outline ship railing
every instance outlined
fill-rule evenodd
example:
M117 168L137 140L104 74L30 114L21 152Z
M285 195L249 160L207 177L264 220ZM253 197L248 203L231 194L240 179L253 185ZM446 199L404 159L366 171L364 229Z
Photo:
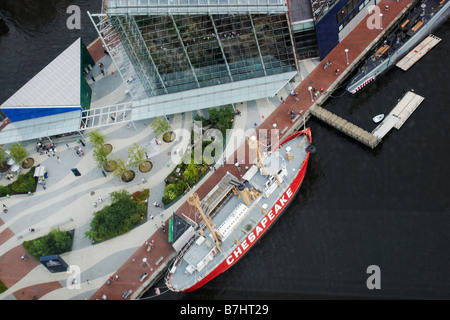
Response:
M223 262L225 258L231 254L236 247L237 246L232 246L225 254L224 252L220 253L217 254L221 256L222 256L223 259L217 259L217 257L212 261L209 262L200 272L196 271L195 270L192 276L187 278L192 280L185 281L185 285L182 287L178 287L175 289L180 290L181 290L189 288L199 281L204 278L211 272L221 263Z
M177 287L176 290L181 290L186 289L193 286L197 282L204 278L211 272L221 263L236 249L237 245L233 244L226 252L218 252L216 257L211 261L200 271L194 271L191 277L187 278L192 280L186 280L184 287ZM177 262L181 259L182 255L186 252L193 243L195 238L186 245L185 249L183 249L181 254L180 254L178 259L176 260ZM243 233L238 239L239 243L247 235ZM166 283L170 283L168 280Z

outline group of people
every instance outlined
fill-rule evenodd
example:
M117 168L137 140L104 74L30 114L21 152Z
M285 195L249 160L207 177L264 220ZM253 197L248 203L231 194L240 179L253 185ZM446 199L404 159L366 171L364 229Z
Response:
M46 154L47 154L49 158L51 153L52 153L54 157L56 152L57 152L55 143L44 144L40 138L37 142L36 147L37 152L41 155L45 153Z
M77 147L79 146L75 147L75 150L78 156L79 154L80 158L82 156L84 156L84 154L83 150L79 147Z
M102 64L100 61L99 66L101 70L101 74L102 72L103 76L106 76L107 72L105 66L104 68L103 62Z

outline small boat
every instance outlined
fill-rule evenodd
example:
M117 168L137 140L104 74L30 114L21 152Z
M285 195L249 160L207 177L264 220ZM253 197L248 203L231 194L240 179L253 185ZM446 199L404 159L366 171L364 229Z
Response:
M380 114L376 116L373 118L373 121L376 123L378 123L383 120L385 115L384 114Z

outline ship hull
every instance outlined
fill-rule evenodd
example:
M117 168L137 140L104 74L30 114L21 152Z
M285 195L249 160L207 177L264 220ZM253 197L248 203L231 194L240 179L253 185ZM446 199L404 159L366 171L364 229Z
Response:
M387 59L371 70L367 72L364 76L357 80L353 80L346 90L351 93L354 94L360 91L371 83L372 83L389 70L401 59L432 32L436 30L440 25L448 19L450 2L447 2L441 10L422 28L402 46L397 50ZM357 79L358 75L353 78Z
M196 290L223 273L237 263L256 243L278 219L283 214L298 192L305 176L309 160L310 153L309 151L299 171L291 184L287 187L282 196L280 196L273 206L265 215L262 219L234 251L225 258L218 266L202 279L190 287L185 289L176 291L169 286L169 289L176 292L191 292ZM282 145L286 142L302 133L301 131L289 137L279 145ZM310 129L305 132L309 137L311 143L311 138Z

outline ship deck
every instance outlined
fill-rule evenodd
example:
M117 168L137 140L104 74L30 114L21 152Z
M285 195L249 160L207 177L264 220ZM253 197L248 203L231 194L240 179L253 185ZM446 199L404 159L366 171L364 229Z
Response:
M402 48L415 34L420 32L427 27L428 23L435 15L439 11L446 5L449 0L427 0L423 1L418 1L414 7L399 22L398 26L384 38L384 40L374 49L351 81L348 87L351 87L355 84L360 82L366 75L379 66L389 60L390 57L396 52L400 52ZM425 3L425 13L424 15L421 7ZM408 50L404 50L406 55ZM397 61L392 61L393 63Z
M216 229L227 229L223 225L227 219L236 219L240 221L228 229L229 234L220 242L221 253L217 251L213 259L207 263L201 271L194 270L191 266L197 266L215 247L210 231L205 227L203 237L196 237L191 240L184 250L183 258L176 263L176 270L172 270L168 283L175 291L181 291L194 285L198 280L203 278L218 266L260 222L266 214L263 210L269 211L294 180L308 154L306 150L310 143L307 135L300 135L284 144L280 150L264 157L264 163L267 173L275 172L285 164L286 174L279 188L274 175L263 176L256 166L241 169L242 177L235 177L228 173L222 180L222 184L229 185L229 180L246 181L245 185L248 189L252 188L262 191L265 183L270 179L275 182L276 188L267 198L262 195L252 200L249 205L245 206L242 196L237 197L233 192L224 190L222 194L217 194L218 188L226 189L221 183L204 198L206 202L211 197L218 197L222 200L217 204L216 209L211 211L211 217ZM293 157L290 162L285 155L288 150ZM229 220L227 225L233 225ZM201 207L205 207L203 202Z

